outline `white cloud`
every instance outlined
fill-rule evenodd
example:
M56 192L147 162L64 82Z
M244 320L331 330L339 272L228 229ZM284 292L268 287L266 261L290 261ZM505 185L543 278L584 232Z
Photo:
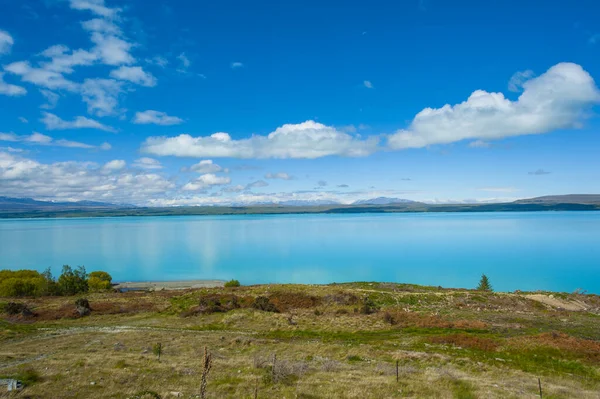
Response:
M203 190L211 187L212 186L225 185L230 183L231 179L228 177L217 176L214 174L205 174L192 181L191 181L182 187L182 191L194 191Z
M153 56L155 57L145 59L145 62L149 64L159 66L157 67L165 68L169 63L169 62L165 57L159 56Z
M367 80L366 79L363 83L364 87L369 88L367 89L372 89L374 88L371 81Z
M26 94L27 90L23 87L11 84L5 82L3 78L4 74L0 72L0 95L15 96L22 96Z
M174 116L170 116L163 112L152 110L148 110L143 112L136 112L133 122L136 124L146 124L169 125L174 125L183 123L184 121L180 118Z
M74 72L74 67L81 66L90 66L98 59L97 55L91 52L82 49L74 50L69 54L70 49L66 46L62 45L54 45L42 52L41 55L51 60L47 61L42 61L40 64L44 70L64 74L70 74Z
M111 171L116 171L124 169L126 166L126 162L123 160L112 160L108 162L101 168L106 171L113 172Z
M85 79L83 84L81 86L81 95L83 100L87 105L88 113L96 115L101 117L105 116L116 115L122 111L118 109L119 101L119 96L122 92L122 83L116 80L110 79L105 79L95 78L93 79Z
M162 165L161 164L158 160L151 158L145 157L143 157L138 159L133 163L133 167L141 169L151 170L158 169L162 169Z
M48 130L56 130L75 129L88 128L95 129L112 132L115 132L115 129L109 126L104 125L99 122L82 116L78 116L72 121L66 121L53 114L47 112L43 112L43 116L41 120L45 125Z
M14 43L14 40L11 35L7 32L3 30L0 30L0 55L9 54Z
M189 169L191 171L204 174L205 173L217 173L225 170L222 167L217 164L213 163L213 161L211 160L203 160L191 166Z
M187 73L190 66L191 66L191 62L184 52L177 56L177 60L178 59L180 63L180 67L177 68L177 72L183 73Z
M240 62L232 62L231 64L231 68L234 69L238 69L244 67L244 64Z
M175 137L150 137L142 144L141 151L145 153L160 156L203 157L262 158L304 158L311 159L333 155L356 157L369 155L378 149L379 138L371 137L364 139L341 132L332 127L312 121L308 121L298 124L287 124L278 128L273 132L266 136L255 135L247 139L233 140L228 133L216 133L209 136L192 137L186 133Z
M259 181L256 181L246 185L245 190L250 190L253 188L260 188L269 186L269 183L266 182L262 180L257 180Z
M469 147L474 148L487 148L491 147L491 144L485 141L481 140L477 140L470 143L469 142Z
M31 135L26 137L24 140L25 141L33 143L42 144L48 144L52 142L52 138L49 136L36 132L35 132Z
M0 132L0 141L7 141L14 142L19 141L19 136L11 132L7 133Z
M529 80L535 76L534 72L531 70L527 70L523 71L519 71L512 75L509 81L508 86L508 90L513 92L517 92L521 91L525 82Z
M467 101L453 106L448 104L438 109L427 108L418 113L408 128L400 130L388 138L388 145L392 149L419 148L435 144L444 144L468 139L491 140L514 136L546 133L558 129L578 127L586 112L593 104L600 101L600 93L591 76L577 64L561 63L550 68L546 73L523 83L524 90L517 101L510 101L501 93L491 93L480 90L473 92Z
M26 118L22 117L18 117L19 121L25 124L29 123L29 122Z
M129 81L133 83L148 87L152 87L156 85L156 79L151 73L145 72L142 68L138 66L132 67L124 66L119 67L121 68L111 71L110 76L117 79L122 80Z
M120 10L119 8L109 8L105 6L104 0L70 0L70 8L78 10L86 10L103 17L110 18L115 18Z
M151 198L162 198L176 188L174 183L155 173L144 171L113 170L111 174L105 167L89 162L59 162L46 164L6 152L0 152L0 183L3 195L18 197L30 197L42 199L65 200L92 200L123 203L145 204Z
M60 73L42 68L32 67L28 61L20 61L4 66L4 70L21 77L22 81L53 90L56 89L62 89L70 91L76 91L78 86L76 83L67 79Z
M31 135L17 135L13 133L0 133L0 141L20 142L32 145L57 146L70 148L93 149L107 150L111 148L110 144L104 143L98 146L88 144L80 142L72 141L63 139L55 140L51 137L34 131Z
M46 98L47 103L40 106L40 108L45 109L51 109L55 108L59 100L60 96L60 95L56 93L49 90L43 89L39 89L40 93Z
M267 179L277 179L288 180L292 180L294 177L288 174L283 172L278 172L280 173L267 173L264 177Z

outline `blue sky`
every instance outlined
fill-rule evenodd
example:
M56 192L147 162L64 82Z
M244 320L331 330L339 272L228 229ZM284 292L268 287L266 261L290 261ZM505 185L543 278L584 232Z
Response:
M381 196L432 202L504 201L541 195L600 192L600 148L598 108L600 92L595 81L600 75L600 4L594 1L442 1L438 0L374 1L217 1L30 0L26 2L0 1L0 195L55 200L91 200L148 205L191 205L299 201L336 201L344 203Z

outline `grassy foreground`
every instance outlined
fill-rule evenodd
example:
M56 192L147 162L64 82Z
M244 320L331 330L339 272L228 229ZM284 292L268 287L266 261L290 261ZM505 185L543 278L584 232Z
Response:
M142 391L154 391L163 398L200 398L204 347L212 354L212 367L207 379L206 398L377 398L400 397L425 398L539 398L539 377L544 398L597 398L600 387L600 297L593 295L537 293L492 293L384 283L356 283L331 285L274 285L170 291L86 294L93 312L81 318L75 311L75 297L53 297L0 300L26 303L35 315L2 316L0 323L0 377L18 377L29 383L22 392L9 394L0 386L0 397L31 398L132 398ZM279 313L256 309L256 297L268 297L267 308ZM162 347L160 362L152 349L158 342Z

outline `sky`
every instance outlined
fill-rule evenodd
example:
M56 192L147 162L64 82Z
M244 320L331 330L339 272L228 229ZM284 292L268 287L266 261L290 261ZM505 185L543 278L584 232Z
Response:
M461 202L499 202L544 195L600 192L599 90L595 79L600 79L600 4L596 1L499 0L301 1L83 0L0 0L0 196L66 201L87 200L153 206L325 202L351 203L366 198L389 197L436 203Z

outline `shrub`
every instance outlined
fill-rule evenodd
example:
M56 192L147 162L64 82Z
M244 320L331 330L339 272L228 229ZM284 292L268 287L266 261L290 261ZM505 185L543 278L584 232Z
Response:
M46 281L43 275L36 271L32 270L21 270L17 271L3 270L0 273L0 296L9 297L38 296L44 294L46 290Z
M93 291L104 291L112 289L112 277L107 272L101 271L95 271L90 273L87 280L88 288Z
M258 296L260 297L257 297L252 305L253 308L263 311L279 313L279 309L272 303L270 302L269 298L262 296Z
M29 316L33 315L33 313L28 307L26 304L22 303L9 302L3 307L4 312L10 315L16 315L21 314L24 316Z
M232 279L224 284L225 287L227 288L236 287L240 287L241 285L239 281L234 279Z
M58 280L58 284L61 294L66 295L74 295L88 291L87 273L86 272L85 267L81 266L77 267L74 271L69 265L64 265L60 276Z
M92 309L91 308L89 302L86 298L80 298L75 301L76 310L80 316L85 316L90 314Z
M370 314L374 313L378 311L378 308L374 302L373 302L368 296L363 299L363 303L360 309L360 313L367 315Z

